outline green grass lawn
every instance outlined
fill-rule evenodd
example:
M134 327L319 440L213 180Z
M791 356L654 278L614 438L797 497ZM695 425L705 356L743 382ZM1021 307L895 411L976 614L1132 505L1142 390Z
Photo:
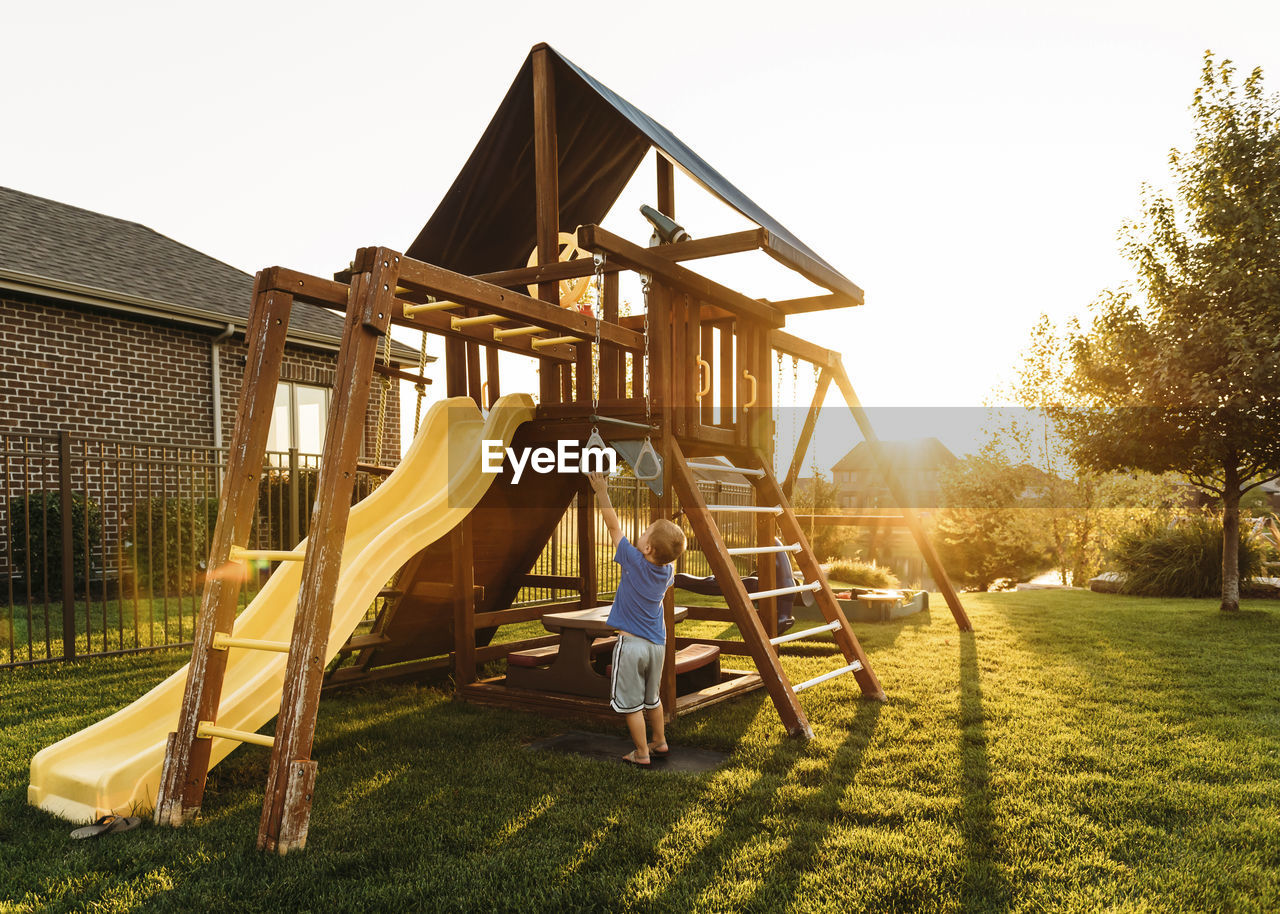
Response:
M676 775L530 751L524 745L567 727L544 717L474 708L454 702L447 686L382 686L325 696L315 751L320 770L308 849L281 859L253 850L268 753L248 745L212 774L201 821L180 831L150 827L94 842L71 842L68 824L26 806L27 767L32 753L135 698L186 658L151 654L0 672L0 911L632 910L661 911L1276 910L1280 905L1280 605L1253 601L1237 616L1220 615L1214 601L1161 600L1043 591L965 596L977 635L958 635L944 606L892 624L855 626L891 699L882 705L859 701L851 677L842 677L801 696L818 736L808 744L786 739L763 692L676 722L672 741L729 752L726 765L706 775ZM833 653L817 639L794 644L784 663L795 680L837 665Z

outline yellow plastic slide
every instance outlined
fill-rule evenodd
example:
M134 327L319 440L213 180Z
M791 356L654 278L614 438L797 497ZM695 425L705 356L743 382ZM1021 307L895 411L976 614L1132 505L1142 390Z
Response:
M502 397L486 420L470 398L451 398L436 403L428 412L416 438L401 464L378 489L351 510L328 645L330 660L363 618L370 603L398 568L420 550L449 532L475 507L495 476L481 472L481 439L499 439L508 445L518 426L533 416L533 401L525 394ZM31 763L28 803L72 821L88 821L108 813L122 814L154 807L168 732L176 730L187 674L186 666L136 701L105 719L39 752ZM217 725L254 732L278 714L286 661L285 654L233 648L228 659ZM288 642L291 636L302 569L301 562L283 562L234 624L235 637ZM211 767L241 745L237 741L213 739Z

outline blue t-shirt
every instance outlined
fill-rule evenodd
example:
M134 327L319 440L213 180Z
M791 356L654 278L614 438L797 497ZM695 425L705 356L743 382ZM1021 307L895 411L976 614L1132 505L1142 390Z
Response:
M658 644L665 643L665 628L663 614L663 599L675 576L671 564L659 565L649 562L638 549L623 536L617 547L613 560L620 565L621 575L608 620L610 626Z

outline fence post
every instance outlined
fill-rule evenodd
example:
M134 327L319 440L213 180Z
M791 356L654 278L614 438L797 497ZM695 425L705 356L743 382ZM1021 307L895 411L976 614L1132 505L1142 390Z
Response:
M74 535L71 463L71 433L63 428L58 435L60 516L62 546L61 565L63 600L63 648L65 660L74 660L76 653L75 601L74 586Z
M299 451L297 447L290 447L288 451L289 481L290 500L289 511L288 542L284 548L289 549L295 548L302 538L300 534L300 515L301 495L300 488L302 481L299 475Z

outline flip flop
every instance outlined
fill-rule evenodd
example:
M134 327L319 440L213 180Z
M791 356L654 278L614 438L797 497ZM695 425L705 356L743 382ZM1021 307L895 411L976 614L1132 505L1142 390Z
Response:
M649 767L651 764L651 760L646 760L642 761L635 758L636 749L631 752L621 757L622 762L640 767Z
M131 830L138 827L143 820L139 817L124 817L109 814L101 817L92 824L75 829L69 834L72 839L81 839L94 838L103 835Z
M651 746L650 745L649 750L651 759L655 757L658 758L666 758L670 753L670 747L666 750L658 750Z

